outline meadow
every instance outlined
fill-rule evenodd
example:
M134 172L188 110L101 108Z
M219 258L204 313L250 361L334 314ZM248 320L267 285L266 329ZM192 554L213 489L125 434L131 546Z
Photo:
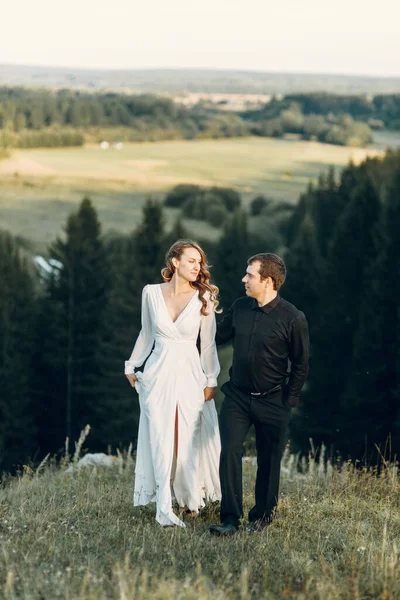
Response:
M26 465L16 477L3 476L0 492L0 596L6 600L53 600L57 598L72 600L160 600L168 597L178 600L201 600L209 598L221 600L279 599L318 600L387 600L400 598L400 566L398 542L400 535L400 481L397 465L382 462L381 469L356 468L349 463L339 466L310 457L307 462L287 452L283 460L280 506L272 525L261 534L247 534L245 523L234 538L222 539L209 536L208 525L218 519L218 504L210 505L201 517L186 520L187 528L162 528L156 524L154 506L136 508L132 507L134 459L129 451L115 458L115 467L86 467L71 473L64 472L70 459L66 456L57 464L52 459L35 470ZM246 511L251 507L254 485L254 459L244 459L244 490Z
M241 138L232 140L176 141L149 143L126 144L119 151L112 147L106 150L94 145L81 148L14 150L10 158L0 160L0 219L1 227L44 246L59 233L68 214L74 210L84 195L89 195L93 201L105 230L131 231L139 220L144 199L150 194L160 197L176 184L188 182L206 186L216 185L233 187L241 193L246 203L259 193L276 199L294 203L310 181L333 165L337 173L351 159L358 163L368 155L374 155L381 150L359 149L293 140L278 140L262 138ZM202 238L216 239L220 231L197 221L187 223L192 234ZM168 225L176 218L176 211L167 210Z

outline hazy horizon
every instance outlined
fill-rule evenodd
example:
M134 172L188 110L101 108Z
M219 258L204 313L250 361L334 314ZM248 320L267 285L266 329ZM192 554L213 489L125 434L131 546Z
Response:
M94 0L72 0L61 8L50 0L21 1L17 3L8 3L2 14L4 25L0 42L0 63L11 65L114 70L177 69L226 70L274 73L325 74L380 77L400 77L400 45L399 41L400 3L396 0L381 0L379 6L366 4L363 0L336 0L335 5L324 5L318 0L304 0L301 4L294 0L271 6L263 0L248 0L245 6L238 0L232 0L228 8L223 0L203 0L201 6L187 0L172 0L167 4L158 0L149 0L146 5L133 3L129 0L115 0L112 4Z
M150 67L130 67L108 66L109 67L87 65L55 64L50 63L46 64L31 63L27 62L23 63L14 63L0 62L0 67L25 67L43 69L61 69L87 71L111 71L113 72L124 71L187 71L222 72L227 71L260 74L306 75L315 76L322 75L326 76L364 78L373 78L396 79L400 78L400 72L397 74L387 74L369 73L363 74L351 72L313 71L303 71L267 69L269 70L246 68L202 66L195 67L189 66L167 66L158 65Z

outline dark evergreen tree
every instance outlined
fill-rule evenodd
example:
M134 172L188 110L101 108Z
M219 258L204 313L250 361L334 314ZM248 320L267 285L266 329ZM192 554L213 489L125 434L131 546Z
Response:
M311 182L307 185L307 189L304 193L300 195L299 200L293 212L289 218L285 228L286 238L286 245L290 248L294 243L297 237L301 223L302 223L307 213L313 214L313 207L315 202L314 193L314 188Z
M227 223L224 228L223 234L218 244L215 255L215 267L214 269L215 281L220 290L221 306L226 309L239 297L244 295L244 286L241 280L246 271L249 254L249 239L247 227L247 216L240 208Z
M139 285L138 296L140 299L142 289L146 284L159 282L161 279L160 271L164 262L164 256L166 249L164 246L164 220L162 207L159 201L149 198L146 203L143 209L143 220L141 224L134 233L132 239L132 245L135 263L135 271Z
M112 258L113 283L108 316L107 369L106 386L109 400L105 406L106 410L101 421L101 437L113 446L125 447L136 438L139 413L139 409L137 397L124 376L124 361L129 358L141 326L141 297L143 287L147 284L158 283L162 281L160 272L163 265L163 257L167 247L164 231L164 219L161 204L149 198L143 209L143 221L131 235L114 243ZM106 413L111 406L112 418ZM176 230L182 226L177 223Z
M110 277L108 265L96 212L89 199L85 198L77 211L68 218L64 239L58 239L50 249L50 256L57 261L59 266L48 281L41 311L42 320L39 324L39 336L45 341L43 355L37 366L38 375L42 383L40 396L37 400L37 420L40 430L41 448L55 450L61 447L65 437L76 440L84 426L89 423L92 427L91 443L96 445L100 443L97 429L99 408L105 403L106 392L103 382L105 371L108 367L104 360L104 342L107 314Z
M346 205L346 201L342 195L339 188L336 184L332 167L328 172L327 176L321 180L321 184L315 191L313 195L312 209L316 228L317 240L321 256L326 258L329 252L330 243L342 213Z
M341 444L345 452L370 460L375 453L375 444L380 447L382 453L389 459L389 448L393 459L395 452L399 457L400 447L400 314L399 304L400 284L400 171L396 170L388 189L380 227L380 244L377 258L368 268L360 306L361 311L360 324L355 338L352 365L352 375L342 396L341 408L347 425ZM392 446L385 446L390 434Z
M292 247L297 237L306 214L310 214L315 225L315 232L320 254L325 259L328 254L331 240L341 214L347 203L347 199L346 194L341 187L336 184L333 168L330 168L327 175L321 174L319 178L317 188L310 183L305 193L300 196L299 202L291 216L286 226L286 235L288 248ZM352 169L351 164L344 172ZM344 180L346 178L343 173Z
M172 230L166 235L164 237L162 246L165 253L171 246L175 242L180 239L187 239L189 236L187 231L184 226L180 217L178 217L174 224Z
M283 297L288 300L305 313L309 326L311 346L310 365L311 374L314 367L313 354L318 351L314 341L315 336L318 332L320 320L321 292L320 286L325 267L324 260L321 256L317 236L315 223L311 213L306 214L299 228L298 235L286 256L287 278L282 290ZM303 390L299 407L294 413L291 423L291 438L294 448L306 449L309 444L309 438L314 437L315 432L319 433L320 423L320 412L319 399L315 394L309 393L308 382L306 382Z
M32 358L34 353L41 351L34 345L34 330L36 314L36 298L34 280L29 270L27 261L12 236L5 232L0 232L0 405L0 468L7 470L32 458L35 448L35 429L32 416Z
M35 346L40 348L40 352L35 353L33 361L34 367L33 381L34 385L34 417L37 428L37 438L40 455L59 450L63 447L66 437L66 404L67 370L68 327L65 297L59 284L60 266L54 266L52 272L47 275L42 296L38 299L38 315L35 333Z
M297 237L287 254L285 261L287 269L287 276L286 281L282 290L284 297L305 313L310 327L310 333L313 329L318 328L321 291L320 284L324 271L324 261L321 256L317 238L316 226L311 214L306 214L300 226Z
M317 419L315 414L315 429L310 429L309 433L316 443L323 442L339 446L343 421L340 398L351 375L351 362L353 350L353 338L359 326L360 307L366 276L366 271L376 256L377 246L376 222L379 218L380 200L371 181L367 179L357 185L348 204L341 215L333 236L325 271L325 276L321 283L321 305L319 313L319 325L314 332L313 368L309 380L309 392L321 408Z

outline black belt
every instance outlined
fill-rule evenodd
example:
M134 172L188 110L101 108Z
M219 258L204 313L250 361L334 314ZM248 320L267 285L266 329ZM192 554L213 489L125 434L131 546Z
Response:
M265 392L251 392L242 388L234 382L232 382L239 390L246 394L250 395L250 396L259 398L260 397L265 397L272 393L281 389L283 384L279 384L269 390Z

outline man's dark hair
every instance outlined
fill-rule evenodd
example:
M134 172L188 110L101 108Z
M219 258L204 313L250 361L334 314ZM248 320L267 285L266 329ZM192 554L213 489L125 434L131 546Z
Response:
M256 262L260 262L259 273L262 279L265 280L270 276L274 283L274 289L279 290L286 278L286 267L282 259L274 253L259 253L249 258L246 264L250 265Z

